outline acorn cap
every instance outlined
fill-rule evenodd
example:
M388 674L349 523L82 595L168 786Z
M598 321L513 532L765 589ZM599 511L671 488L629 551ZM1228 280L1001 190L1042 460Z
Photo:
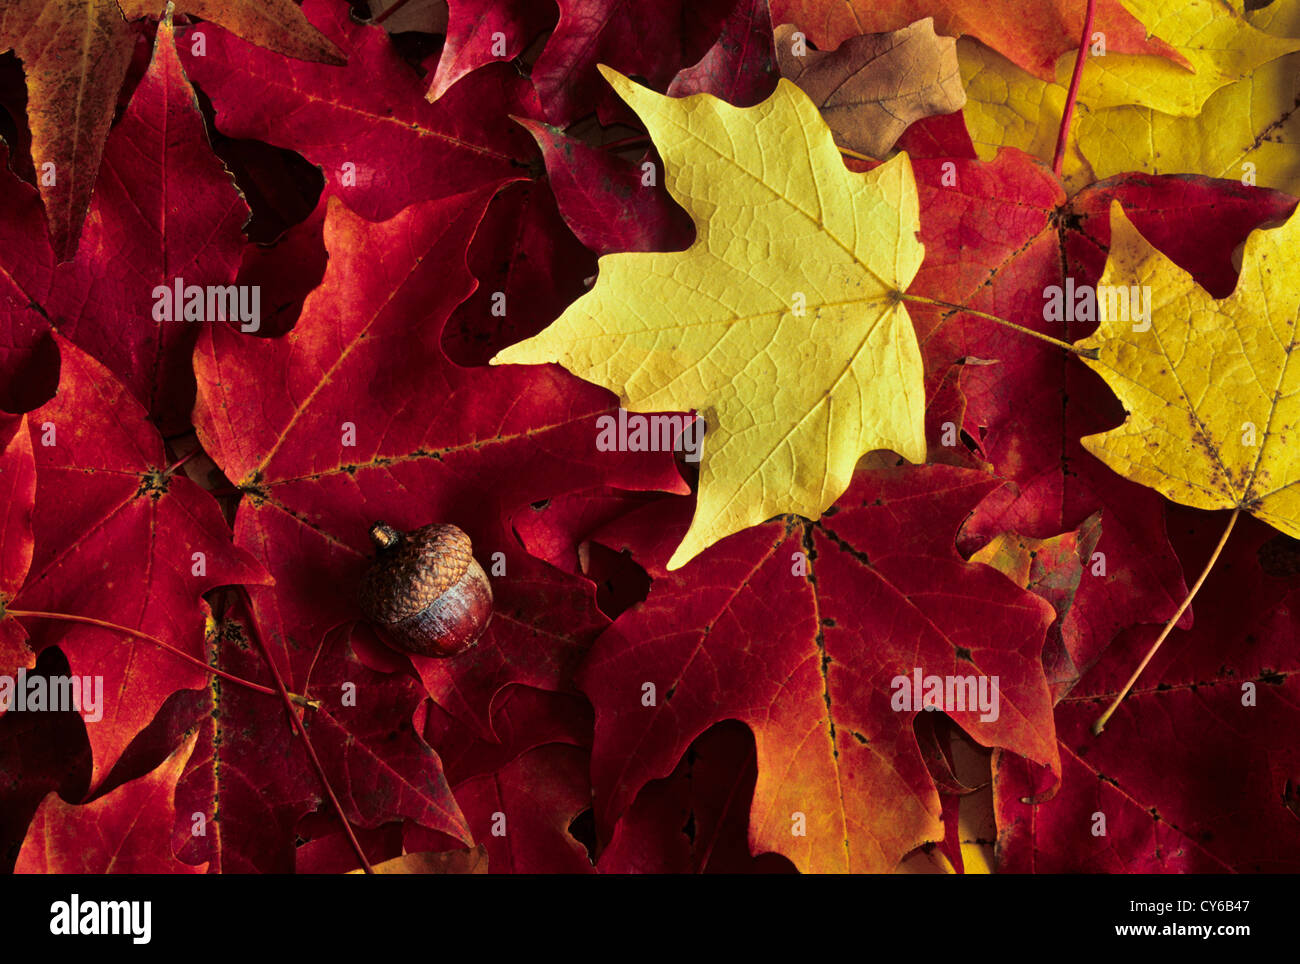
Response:
M370 537L378 549L377 559L362 579L360 601L366 616L382 624L394 624L424 611L460 580L471 565L476 565L469 536L455 525L433 524L403 533L379 521L371 527Z

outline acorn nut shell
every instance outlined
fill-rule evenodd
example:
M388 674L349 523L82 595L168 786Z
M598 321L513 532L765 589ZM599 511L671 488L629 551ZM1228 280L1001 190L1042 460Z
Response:
M463 653L478 640L490 620L493 601L489 578L474 558L469 536L453 524L432 524L405 533L379 521L370 528L370 537L377 550L376 558L361 580L360 605L367 618L382 628L392 643L409 653L445 659Z

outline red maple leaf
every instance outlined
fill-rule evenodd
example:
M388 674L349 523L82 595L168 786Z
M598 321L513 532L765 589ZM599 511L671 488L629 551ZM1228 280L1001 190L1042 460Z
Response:
M0 434L29 430L36 476L31 567L7 605L7 620L19 618L37 651L56 644L66 653L74 676L103 677L103 715L87 728L94 755L93 787L97 786L133 737L148 724L169 694L179 690L205 685L205 671L144 639L94 625L68 625L65 619L26 618L22 613L56 613L106 622L159 639L198 662L206 612L201 596L215 586L266 582L269 577L247 552L233 546L229 530L213 497L168 466L163 443L141 407L102 365L56 334L61 364L59 390L50 402L21 419L10 417Z
M1075 528L1100 509L1104 569L1084 573L1067 630L1079 637L1070 645L1078 667L1084 671L1118 632L1135 623L1162 621L1173 613L1185 593L1181 569L1165 535L1159 494L1117 476L1082 448L1078 438L1110 428L1124 419L1121 407L1101 380L1063 351L987 319L956 309L913 303L909 306L923 350L930 391L958 365L966 405L962 427L994 470L1017 485L992 494L967 525L961 545L966 553L1002 531L1044 539ZM915 160L926 256L911 291L996 316L1068 342L1084 336L1096 323L1045 321L1044 292L1051 286L1096 284L1104 265L1109 241L1109 203L1118 198L1138 228L1211 291L1226 294L1235 280L1229 254L1254 226L1288 212L1295 200L1279 193L1206 178L1130 175L1093 185L1068 201L1051 172L1016 150L1005 150L990 165L963 159L925 158Z
M738 719L753 729L758 749L758 781L750 816L749 844L753 852L776 851L806 871L891 870L907 851L941 835L938 795L913 733L911 708L890 709L896 677L979 675L999 677L1002 707L996 721L969 710L949 714L981 743L1010 747L1051 767L1057 766L1041 650L1051 608L986 567L964 563L953 543L957 528L972 506L1001 483L981 473L941 466L860 473L844 497L816 524L785 517L734 535L675 573L662 567L689 517L689 500L675 500L643 510L617 526L622 537L596 536L614 548L631 547L656 580L646 601L623 614L597 643L583 668L582 685L597 709L593 765L598 831L605 840L647 781L671 773L692 739L720 720Z
M1293 741L1281 737L1300 728L1300 622L1300 553L1293 541L1251 518L1243 519L1194 603L1195 621L1189 631L1178 631L1157 655L1099 738L1091 733L1091 723L1116 694L1159 628L1144 625L1124 634L1056 708L1062 767L1060 788L1052 795L1038 769L1009 754L995 754L994 777L1000 869L1008 872L1069 873L1293 873L1300 868L1300 831L1295 794L1300 782L1300 754ZM1169 527L1180 556L1195 568L1204 563L1223 528L1220 515L1169 505Z
M385 223L368 222L333 200L324 229L330 264L292 333L280 340L250 340L217 328L204 333L194 360L200 388L195 421L205 448L245 494L235 524L237 544L248 548L278 578L275 592L252 591L257 618L290 688L305 675L318 642L334 626L359 618L355 589L371 554L365 533L376 518L408 530L432 521L453 522L471 535L476 554L493 578L496 608L486 634L473 651L453 661L415 660L430 692L440 704L487 729L490 701L501 687L513 681L548 689L559 688L604 620L594 607L591 586L547 567L525 553L508 527L511 516L540 499L601 483L633 488L683 489L668 453L605 454L596 450L595 418L610 408L611 396L554 368L464 369L450 363L438 345L447 314L473 289L464 254L491 194L490 190L412 206ZM256 397L256 420L243 416Z

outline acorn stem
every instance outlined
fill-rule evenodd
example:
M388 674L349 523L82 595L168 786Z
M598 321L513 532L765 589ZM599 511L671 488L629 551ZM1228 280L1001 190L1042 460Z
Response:
M402 539L402 533L398 530L381 521L377 521L370 526L369 536L374 546L378 549L393 549Z

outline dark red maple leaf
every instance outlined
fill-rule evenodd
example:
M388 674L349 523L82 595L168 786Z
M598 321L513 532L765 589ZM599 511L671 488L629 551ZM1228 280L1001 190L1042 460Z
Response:
M0 411L21 412L39 406L53 394L58 378L57 351L48 338L51 327L41 305L50 293L54 264L38 192L9 171L9 150L0 142Z
M173 857L169 841L176 784L198 736L193 736L155 769L92 803L81 805L66 804L55 792L45 798L32 821L14 870L18 873L91 874L124 873L145 874L202 872L205 868L192 866Z
M1038 768L1010 754L995 754L994 778L1000 870L1011 872L1169 873L1294 872L1300 867L1300 823L1286 795L1300 773L1300 749L1284 736L1300 729L1300 622L1300 573L1277 569L1268 563L1280 541L1291 542L1254 518L1242 519L1194 604L1195 621L1189 631L1175 631L1098 738L1089 727L1122 685L1158 629L1140 626L1121 636L1055 710L1063 764L1060 787L1050 798L1031 805L1047 784ZM1170 504L1169 527L1181 557L1196 568L1203 564L1223 528L1220 516Z
M490 63L514 59L547 28L554 26L557 12L554 4L539 2L504 2L500 0L453 0L449 5L446 38L427 92L427 99L432 102L438 100L450 87L467 74Z
M788 860L774 853L750 856L748 830L750 804L757 777L754 737L744 725L730 721L712 727L696 740L670 776L647 784L615 827L612 838L599 857L597 868L600 873L790 873L795 870Z
M652 179L646 175L662 171L662 165L650 153L641 161L626 160L606 149L591 146L542 122L520 119L542 150L551 187L566 223L582 243L598 254L629 251L665 251L686 249L694 238L695 228L686 212L670 197L657 176Z
M487 730L491 699L511 681L547 689L558 689L604 620L594 606L591 585L547 567L524 552L509 527L510 516L537 500L602 483L632 488L683 489L669 454L604 454L596 450L595 418L610 407L611 396L554 368L464 369L450 363L438 345L447 314L473 289L464 254L492 191L414 205L385 223L370 223L333 200L324 229L330 260L322 285L309 296L295 330L281 340L249 340L219 329L205 332L194 359L200 387L195 419L204 446L245 495L235 523L237 545L247 547L278 579L274 594L253 590L257 618L286 680L302 678L324 633L359 616L355 589L371 554L365 533L376 518L407 530L432 521L453 522L471 535L478 558L493 578L496 609L485 636L471 652L450 661L415 659L425 682L438 704ZM258 398L256 421L243 418L250 398Z
M630 546L656 580L646 601L621 616L597 642L583 668L581 683L597 708L593 769L598 830L605 840L644 784L673 770L692 739L722 719L739 719L755 732L759 768L748 833L751 852L782 852L804 871L892 870L906 851L941 834L938 796L912 731L913 711L891 711L892 681L898 676L982 674L999 677L1003 706L997 720L980 721L978 712L952 712L953 718L983 744L1020 747L1018 752L1055 767L1049 693L1040 662L1044 633L1053 616L1042 601L988 568L965 563L956 553L953 536L974 503L1001 484L982 473L942 466L860 473L844 497L816 524L781 518L728 538L677 572L662 567L689 517L689 500L671 500L638 512L599 539L614 548Z
M4 507L0 520L0 673L9 673L19 667L33 667L36 661L27 641L27 634L17 620L3 618L5 606L18 594L30 568L34 545L32 522L36 485L35 460L26 418L18 420L12 436L0 453L0 506Z
M26 416L37 474L32 526L34 545L29 573L7 606L11 620L15 611L54 612L94 618L150 634L197 658L207 610L200 596L214 586L265 582L269 577L247 552L235 547L215 500L190 480L169 470L162 442L143 410L103 366L56 334L61 363L59 390L51 401ZM94 755L92 787L96 787L134 736L149 723L169 693L204 685L204 671L146 641L101 628L38 618L22 619L36 650L57 644L66 653L74 675L103 677L102 718L87 728ZM13 417L0 433L13 432Z
M0 798L5 803L0 809L0 872L9 873L16 860L30 820L46 796L56 790L62 799L72 801L84 799L91 770L90 749L86 736L86 726L74 708L59 712L32 713L12 712L0 715ZM66 658L56 647L46 648L29 672L46 677L68 677L70 673Z
M481 284L447 324L447 351L460 364L482 364L505 345L541 331L583 290L583 280L595 274L595 261L566 228L544 183L524 179L541 171L538 149L510 116L539 117L542 112L532 85L505 62L474 71L432 105L423 100L421 78L399 57L382 28L354 23L344 9L320 0L308 0L303 11L334 41L350 52L346 68L284 60L211 27L206 56L187 56L187 68L214 105L218 130L233 138L253 138L296 151L323 169L329 194L340 198L361 215L374 220L389 218L410 203L515 182L495 200L471 247L469 266Z
M328 185L354 210L371 220L387 219L412 202L452 196L485 186L499 186L524 174L528 159L537 155L529 138L507 115L537 116L539 112L531 85L506 63L474 72L434 105L424 101L420 77L400 58L381 27L358 24L349 17L347 6L324 0L307 0L302 11L328 38L349 53L346 67L287 60L241 40L209 23L190 28L206 34L205 56L183 55L187 72L214 104L217 128L227 136L261 141L294 150L322 169Z
M774 46L773 27L766 0L737 0L731 13L723 23L719 38L697 63L678 72L665 92L670 96L683 97L702 92L709 93L739 107L749 107L765 99L775 88L780 76Z
M495 702L492 720L493 740L484 740L477 729L467 725L432 703L422 731L426 741L436 748L450 782L455 785L493 773L530 750L552 743L590 748L593 722L590 704L580 695L544 691L525 686L509 686Z
M531 749L494 772L469 779L456 787L456 798L464 810L475 839L487 849L491 873L594 873L590 858L582 844L570 834L569 827L577 815L591 806L588 750L584 748L554 743ZM419 835L406 834L405 843L408 850L422 849Z
M597 64L604 64L626 74L640 77L657 90L664 90L680 70L696 63L713 45L737 0L666 0L652 5L627 3L622 0L557 0L560 10L559 21L533 67L532 76L548 122L563 127L596 109L603 122L627 115L627 111L597 71ZM527 5L532 0L509 0Z
M96 189L75 259L55 266L34 190L12 178L5 191L16 217L11 231L0 236L0 259L11 308L0 316L9 358L3 365L15 378L4 402L17 411L29 408L49 395L42 367L43 341L51 326L106 365L147 408L164 433L173 434L187 429L195 389L189 363L198 329L177 314L162 321L156 313L158 287L228 285L234 280L245 242L241 229L249 211L220 160L209 151L199 110L177 57L169 24L160 25L153 59L121 119L108 137Z
M536 334L556 319L566 306L586 290L585 282L596 274L596 260L564 223L550 186L542 180L511 183L493 201L469 248L469 267L479 283L475 291L452 312L442 343L450 358L460 365L485 365L493 355L510 344Z
M214 679L199 727L199 743L178 786L174 844L177 854L190 863L209 862L211 872L292 872L295 866L294 841L302 818L326 804L322 784L299 740L291 732L284 705L273 696ZM335 633L322 638L304 659L288 664L285 686L317 703L313 708L295 707L350 825L371 828L407 819L467 844L471 833L443 774L438 756L413 727L412 717L425 695L419 683L406 675L374 671L357 658L354 635ZM263 655L238 624L229 623L210 641L213 664L244 679L270 681ZM195 836L196 816L202 814L208 832Z

